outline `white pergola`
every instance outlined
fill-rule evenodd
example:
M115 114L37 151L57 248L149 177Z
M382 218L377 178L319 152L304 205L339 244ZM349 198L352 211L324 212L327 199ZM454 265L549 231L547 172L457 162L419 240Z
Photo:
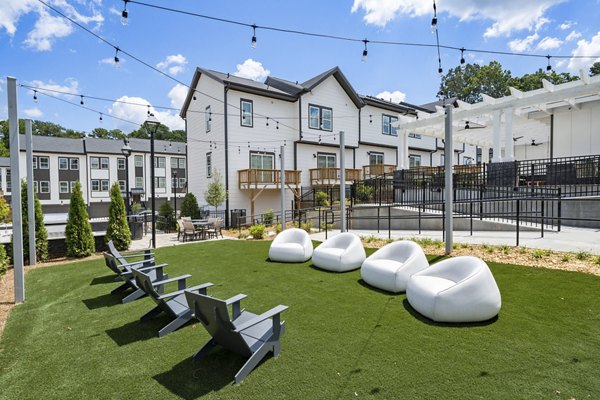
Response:
M458 101L458 107L452 110L452 136L454 141L493 149L493 161L513 161L515 144L535 142L539 144L550 141L550 116L555 108L564 107L580 108L583 103L600 100L600 75L592 77L580 70L580 80L557 85L555 85L544 79L542 89L524 92L512 87L510 89L511 95L496 99L483 94L483 102L472 104ZM415 133L440 138L445 138L445 108L438 107L435 113L418 112L418 119L400 115L397 125L399 132L399 168L408 168L408 133Z

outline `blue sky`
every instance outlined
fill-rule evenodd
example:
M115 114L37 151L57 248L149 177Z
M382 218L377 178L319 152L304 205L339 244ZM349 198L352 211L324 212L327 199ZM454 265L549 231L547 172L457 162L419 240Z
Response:
M251 28L175 14L129 3L129 23L124 27L120 21L123 2L119 0L44 0L119 47L188 84L197 66L263 80L268 74L293 81L304 81L336 65L340 67L358 93L419 104L433 101L439 88L436 49L369 44L367 62L361 63L363 44L258 30L256 50L250 47ZM52 88L73 93L161 106L180 107L187 89L121 53L119 67L112 62L115 50L63 19L36 0L0 0L0 120L7 116L5 77L14 75L21 84ZM440 44L459 47L556 55L600 55L600 0L437 0ZM380 41L436 43L429 27L433 11L431 1L416 0L280 1L184 1L148 0L149 3L252 24ZM101 125L98 114L40 94L35 104L31 90L19 89L19 116L51 121L69 128L87 131L99 126L132 131L137 125L111 119L111 114L138 123L145 119L147 108L83 98L85 105L104 114ZM546 60L466 52L466 62L486 63L496 59L516 76L546 67ZM587 70L594 60L551 59L554 70L577 73L580 68ZM157 109L156 116L173 129L184 127L177 111ZM446 70L459 64L460 51L442 50L442 67ZM79 105L80 97L58 96Z

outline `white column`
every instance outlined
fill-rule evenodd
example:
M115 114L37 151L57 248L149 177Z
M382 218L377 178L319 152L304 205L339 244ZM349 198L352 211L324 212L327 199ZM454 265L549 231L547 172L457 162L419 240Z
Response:
M344 131L339 131L340 141L340 194L341 232L346 232L345 197L345 185L346 187L345 178L345 136Z
M445 175L445 254L448 255L452 252L453 242L453 158L454 150L452 132L452 117L453 105L446 105L445 130L445 138L444 145L445 163L444 167Z
M504 161L514 161L514 143L512 131L513 110L512 108L508 108L504 110L505 126L505 146Z
M397 168L400 170L409 168L408 153L408 142L407 138L408 134L407 130L403 129L398 129L398 164Z
M281 198L281 226L282 231L286 229L285 208L286 201L285 198L285 158L284 151L285 147L280 145L280 164L281 170L280 174Z
M493 157L491 162L501 162L502 160L501 152L500 137L500 123L501 111L496 109L493 114Z
M35 209L33 181L33 171L32 138L32 120L26 118L25 122L26 158L26 169L27 191L28 216L29 238L29 265L35 265L37 261L35 236L36 232L35 223ZM56 178L53 182L57 182Z

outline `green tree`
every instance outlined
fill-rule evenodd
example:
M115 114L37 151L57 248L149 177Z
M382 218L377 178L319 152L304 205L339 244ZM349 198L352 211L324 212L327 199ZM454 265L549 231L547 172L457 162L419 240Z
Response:
M108 225L105 237L105 242L112 240L115 246L119 250L124 250L128 249L131 242L131 233L128 224L126 213L125 203L122 197L119 184L116 181L111 188L111 202L109 208L109 218Z
M160 124L156 130L154 137L156 141L157 140L184 142L186 141L186 136L185 131L181 130L177 130L171 131L166 125ZM129 137L145 139L150 139L150 133L146 127L142 125L142 127L136 130L132 131L129 135Z
M8 260L6 250L3 244L0 244L0 277L5 274L8 269Z
M157 229L165 231L170 231L175 229L174 210L168 202L163 202L159 208L159 217L160 217L157 221Z
M65 230L65 238L68 257L83 257L88 256L94 253L95 249L94 239L88 213L86 207L81 190L81 184L77 180L72 192L70 201L68 221Z
M542 88L543 86L542 80L544 79L553 84L560 84L580 79L577 77L566 72L558 73L554 70L549 74L548 74L540 68L534 73L530 74L526 74L520 77L513 78L509 81L509 85L523 91L528 91Z
M600 61L596 61L590 68L589 73L590 76L594 76L600 74Z
M216 170L215 170L211 181L208 186L207 190L204 193L204 197L207 203L208 204L215 207L215 210L217 210L219 205L227 198L227 193L224 184L221 179L220 173Z
M181 216L191 217L193 219L197 219L201 218L200 211L197 200L196 196L192 193L187 193L184 197L182 201L180 212Z
M507 70L503 70L501 64L496 61L492 61L488 65L466 64L464 70L459 67L449 70L447 74L442 78L442 82L440 86L440 92L446 98L450 98L455 97L468 103L475 103L482 100L482 94L486 94L490 96L498 98L509 94L509 83L511 79L511 72Z
M10 221L10 217L11 209L9 205L2 194L0 194L0 223L5 223Z
M34 192L34 216L36 257L38 261L45 261L48 257L48 234L43 219L43 213L40 201ZM22 216L23 248L24 261L28 263L30 262L29 251L29 233L28 210L27 184L25 180L21 180Z

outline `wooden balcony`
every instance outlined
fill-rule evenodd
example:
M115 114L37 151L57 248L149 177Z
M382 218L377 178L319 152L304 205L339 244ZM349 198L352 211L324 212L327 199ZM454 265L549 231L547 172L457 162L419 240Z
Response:
M261 169L245 169L243 170L238 170L238 177L239 189L279 189L281 181L281 170ZM297 170L285 170L285 185L289 187L296 187L300 185L301 181L301 171Z
M382 177L386 174L389 174L389 176L393 177L392 173L393 174L396 169L396 165L384 164L372 164L363 166L363 175L364 179L376 178L377 177Z
M310 169L310 181L312 186L331 186L340 184L340 168L317 168L315 169ZM350 169L346 168L345 171L345 178L346 182L351 182L361 179L361 169Z

